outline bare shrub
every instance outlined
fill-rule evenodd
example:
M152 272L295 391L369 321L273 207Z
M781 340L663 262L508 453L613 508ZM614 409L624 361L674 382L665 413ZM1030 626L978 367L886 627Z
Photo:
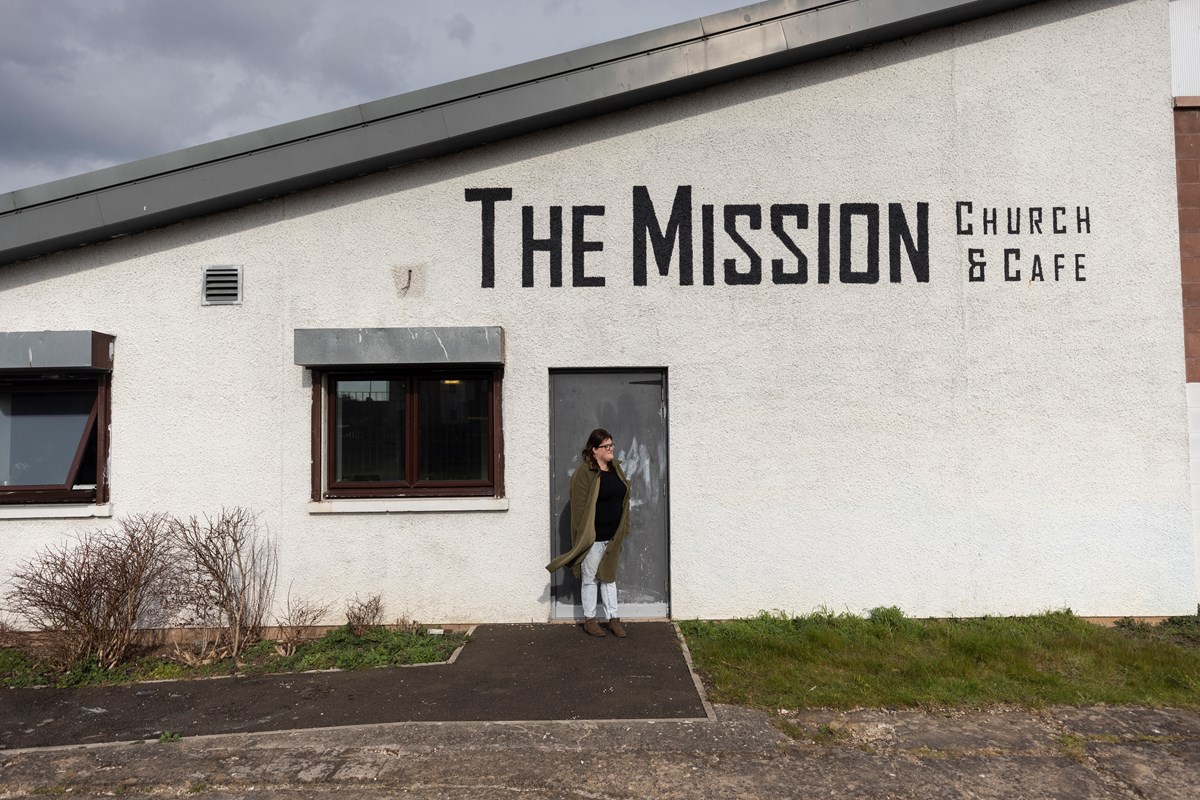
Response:
M40 635L35 639L43 656L62 669L84 658L93 657L101 668L110 670L126 658L133 644L134 629L161 624L169 613L168 586L172 572L167 518L159 513L126 517L118 521L117 530L97 530L78 535L73 542L48 546L16 569L6 598L9 609Z
M210 663L225 657L239 658L246 647L260 640L264 623L273 601L277 575L277 551L273 540L260 529L257 514L243 508L222 509L217 517L175 519L171 521L171 535L178 554L180 577L177 587L178 624L196 629L198 637L189 650L176 649L177 657L190 663Z
M378 594L370 595L364 601L356 594L354 598L347 601L346 610L347 625L355 636L361 636L369 629L382 626L383 608L381 598Z
M7 617L0 617L0 649L7 648L16 648L20 649L25 643L24 638L17 629Z
M412 634L421 634L426 630L425 626L420 623L405 616L399 616L391 623L390 628L395 631Z
M274 644L277 654L287 657L294 655L298 646L309 638L309 629L327 616L332 606L330 603L322 603L306 599L294 600L289 590L283 613L276 617L276 624L279 629L279 637Z

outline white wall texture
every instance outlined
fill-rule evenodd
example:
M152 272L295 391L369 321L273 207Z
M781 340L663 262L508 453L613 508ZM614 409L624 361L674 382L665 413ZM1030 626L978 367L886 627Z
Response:
M669 380L671 600L674 617L726 617L766 610L859 610L894 603L913 616L1012 614L1067 607L1086 616L1194 613L1197 596L1179 293L1167 7L1158 0L1052 2L254 206L0 269L3 330L92 329L116 335L111 478L114 514L212 512L230 504L256 508L281 545L281 589L328 600L379 591L390 613L432 622L545 620L549 613L548 370L566 367L667 367ZM504 404L507 512L318 515L309 513L310 377L291 360L294 328L501 325L507 337ZM816 203L873 202L930 203L931 281L888 284L885 219L881 284L726 286L719 259L743 256L717 225L718 286L679 286L676 270L636 288L631 278L631 186L647 184L663 221L679 184L691 184L698 204L808 202L815 227ZM535 288L521 288L521 204L536 206L539 235L546 235L548 205L570 205L603 204L607 214L588 220L588 235L605 249L588 255L588 273L606 276L604 288L571 288L568 252L565 288L551 288L542 255ZM1091 233L955 236L956 200L999 209L1044 206L1089 207ZM0 573L90 521L0 519ZM515 201L498 206L496 287L480 288L480 205L463 201L465 187L513 187ZM243 264L246 302L235 307L200 307L199 272L211 264ZM1034 253L1049 263L1057 252L1086 254L1086 282L1027 280ZM1005 283L996 263L1004 246L1022 248L1024 279ZM966 280L968 247L984 247L990 270L982 284ZM768 258L786 255L766 230L745 234ZM796 233L815 270L815 234ZM396 278L410 268L414 287L401 295Z

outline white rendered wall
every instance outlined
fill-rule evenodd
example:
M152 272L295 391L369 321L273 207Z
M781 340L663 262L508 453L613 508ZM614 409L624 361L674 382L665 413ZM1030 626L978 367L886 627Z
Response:
M1193 613L1198 593L1188 490L1188 453L1179 289L1167 8L1159 0L1053 2L212 217L0 269L3 330L92 329L116 335L111 480L114 513L215 511L230 504L257 508L281 544L281 589L328 600L380 591L390 614L430 621L544 620L549 615L548 370L563 367L666 367L669 381L671 600L675 617L728 617L766 609L859 611L893 603L914 616L1020 613L1067 607L1087 616ZM507 511L328 515L309 512L310 375L291 361L294 328L500 325L505 331L504 418ZM664 224L677 186L691 184L696 204L785 203L870 203L929 203L930 281L888 283L885 226L882 283L727 286L679 286L677 268L639 288L631 281L631 189L646 184ZM1090 233L956 236L955 201L1004 207L1088 207ZM537 257L536 286L521 287L521 204L535 206L537 235L546 236L549 205L564 205L566 287L550 288L544 254ZM1086 281L1003 282L997 262L1005 246L1033 255L1086 253ZM79 525L62 520L0 520L0 573ZM512 187L515 200L498 207L495 289L481 288L479 203L465 203L464 188ZM605 205L586 230L605 250L587 255L588 274L606 276L605 287L571 287L570 206ZM213 263L244 266L245 303L234 307L199 306L199 271ZM987 250L987 281L968 282L968 248ZM766 229L745 234L768 258L783 254ZM742 258L717 219L717 259ZM808 253L817 252L812 230L796 234Z

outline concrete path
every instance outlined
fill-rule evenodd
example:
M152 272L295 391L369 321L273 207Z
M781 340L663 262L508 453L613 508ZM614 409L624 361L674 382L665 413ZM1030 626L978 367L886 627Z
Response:
M189 737L178 741L0 752L0 797L134 795L206 798L389 798L486 800L492 798L856 798L1001 798L1079 800L1200 798L1200 715L1188 712L1126 708L1056 708L1038 712L1016 710L943 714L912 711L803 712L772 716L733 707L716 706L716 721L619 721L403 723L323 730Z

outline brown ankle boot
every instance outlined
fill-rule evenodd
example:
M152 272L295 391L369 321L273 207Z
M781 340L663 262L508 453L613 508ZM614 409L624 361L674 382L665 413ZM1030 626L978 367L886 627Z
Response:
M615 636L619 638L625 638L627 634L625 629L620 619L618 618L611 618L608 623L609 631Z
M583 627L584 632L592 636L601 637L606 635L603 629L599 625L594 618L586 618Z

